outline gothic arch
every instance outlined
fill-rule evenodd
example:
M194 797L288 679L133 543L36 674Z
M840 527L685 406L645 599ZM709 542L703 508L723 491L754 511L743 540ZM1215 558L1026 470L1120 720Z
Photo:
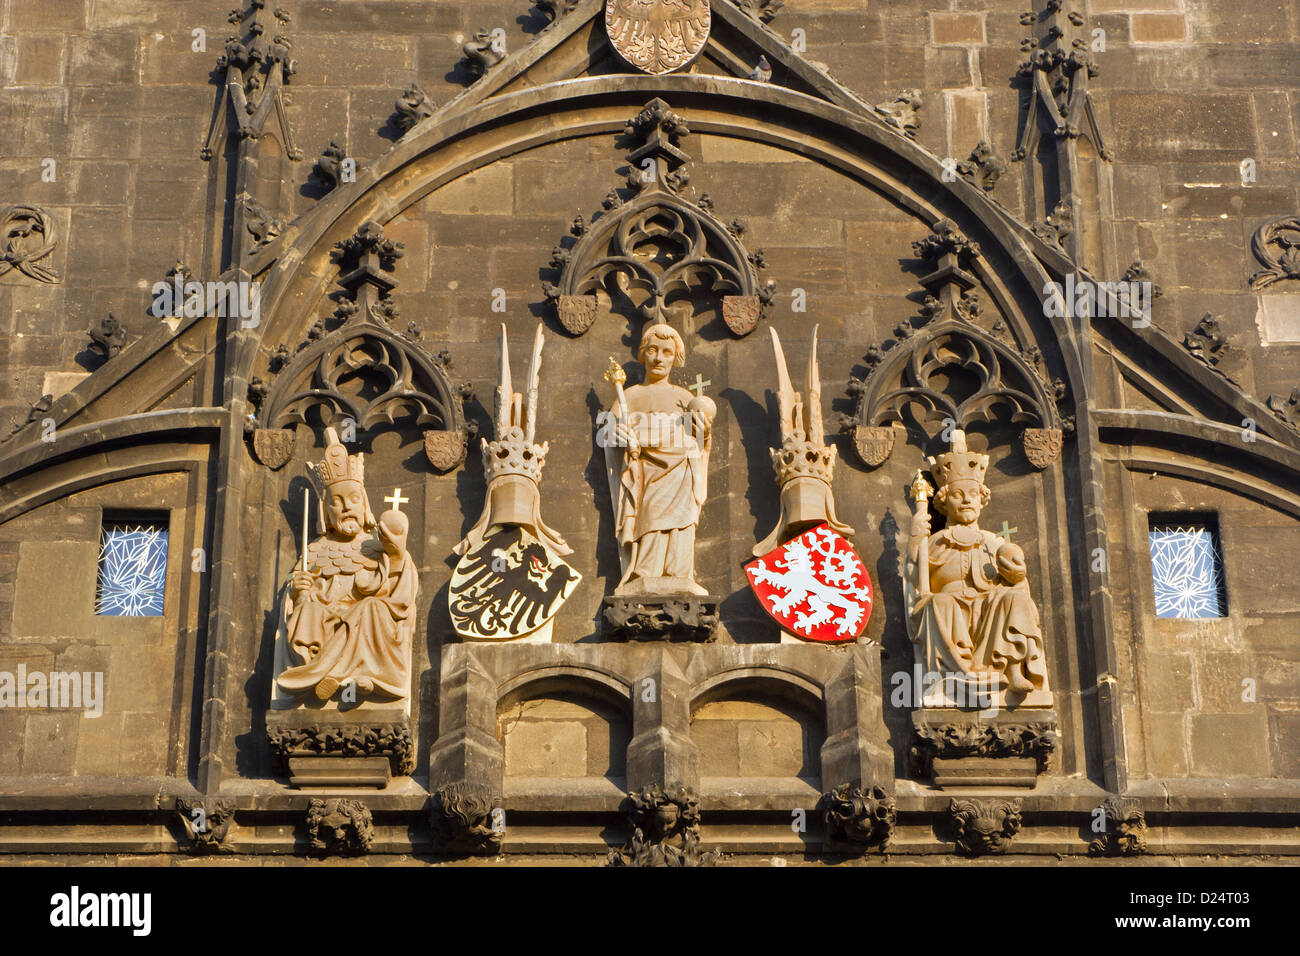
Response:
M1049 280L1048 269L1060 275L1072 269L1072 262L966 181L944 182L941 161L903 136L846 109L788 89L709 75L688 74L663 77L601 76L574 79L498 96L457 112L455 101L325 200L318 207L251 258L249 271L264 278L263 309L266 318L257 334L263 344L281 342L303 327L307 313L329 289L324 279L308 265L369 219L383 222L453 180L500 159L539 146L571 138L617 133L648 100L659 97L686 116L695 131L751 140L795 152L838 171L892 199L928 226L955 215L963 229L1004 254L1021 281L1008 281L987 265L977 265L974 271L1023 336L1032 334L1026 315L1031 296ZM1063 319L1048 318L1055 341L1042 344L1059 352L1071 390L1085 378L1075 338ZM238 371L251 376L255 355L245 350ZM536 122L543 107L547 122Z

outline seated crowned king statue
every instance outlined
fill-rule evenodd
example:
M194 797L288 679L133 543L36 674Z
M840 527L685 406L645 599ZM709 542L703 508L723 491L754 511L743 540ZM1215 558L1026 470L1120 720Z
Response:
M964 431L954 431L951 451L927 459L938 489L933 502L948 520L945 528L931 535L926 499L931 490L919 471L912 488L917 507L912 518L904 586L910 635L915 645L918 665L942 682L943 700L926 700L927 706L967 705L980 696L993 692L999 705L1051 707L1040 618L1029 589L1023 549L978 526L978 517L992 495L984 480L990 457L968 450Z
M409 697L411 652L419 584L416 565L407 549L408 518L398 510L385 511L376 523L364 486L364 462L361 454L349 455L333 428L328 428L325 459L307 470L318 494L325 533L306 547L304 558L291 575L284 603L284 642L290 665L275 678L279 689L292 696L306 695L327 702L344 690L344 701L399 700Z

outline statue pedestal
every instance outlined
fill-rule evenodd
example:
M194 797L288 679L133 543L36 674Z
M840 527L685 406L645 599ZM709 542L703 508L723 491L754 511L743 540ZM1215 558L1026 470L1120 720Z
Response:
M952 708L921 708L913 712L913 732L910 756L912 772L918 778L928 778L940 789L967 787L1035 787L1038 776L1053 769L1058 745L1059 717L1053 709L1020 709L991 714Z
M713 640L719 619L719 598L685 593L663 595L655 594L614 595L606 597L603 602L606 633L611 639L623 641L646 641L709 642Z
M409 717L401 707L387 708L366 707L348 711L333 709L300 709L267 713L267 730L274 770L279 775L288 776L290 786L297 788L322 787L385 787L392 777L409 775L414 765L414 749Z

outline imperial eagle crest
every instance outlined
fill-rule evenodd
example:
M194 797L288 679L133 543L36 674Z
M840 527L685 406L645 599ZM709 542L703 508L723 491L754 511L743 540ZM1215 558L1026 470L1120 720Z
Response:
M711 12L708 0L607 0L605 14L607 32L612 45L625 60L641 71L655 75L670 73L687 65L702 51L710 31Z
M463 556L453 573L450 585L449 609L454 628L462 637L480 640L510 640L531 634L551 621L581 579L581 575L535 537L515 524L485 538L480 545Z

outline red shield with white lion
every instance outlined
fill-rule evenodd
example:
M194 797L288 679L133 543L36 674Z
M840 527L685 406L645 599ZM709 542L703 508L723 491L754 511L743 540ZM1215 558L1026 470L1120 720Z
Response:
M872 608L872 588L867 569L848 541L825 524L820 524L747 565L745 569L752 588L765 609L788 632L804 640L827 643L840 643L856 640L864 630Z

